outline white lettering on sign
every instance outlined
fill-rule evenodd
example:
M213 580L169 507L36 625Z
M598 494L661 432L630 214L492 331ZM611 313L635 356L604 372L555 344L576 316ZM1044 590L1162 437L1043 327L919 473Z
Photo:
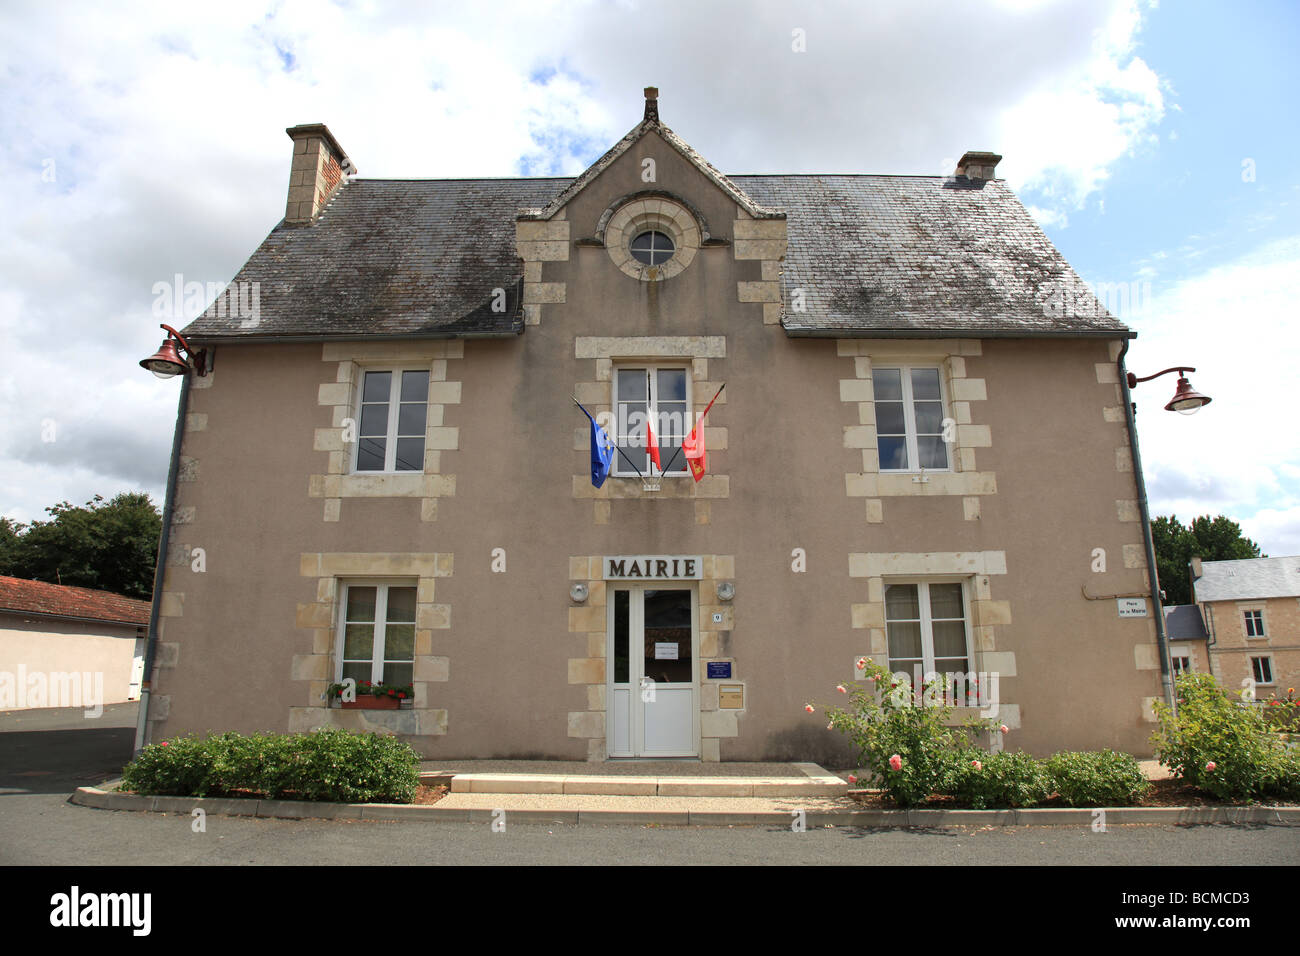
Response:
M609 580L702 580L702 558L697 556L645 555L641 556L621 556L604 558L604 578Z
M1143 617L1147 617L1147 604L1144 598L1117 598L1118 616L1122 618Z

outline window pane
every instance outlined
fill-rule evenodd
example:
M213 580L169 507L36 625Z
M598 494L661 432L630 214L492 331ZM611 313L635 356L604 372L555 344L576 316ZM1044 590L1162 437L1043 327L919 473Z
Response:
M931 434L938 435L942 433L942 424L943 416L941 403L935 402L917 402L914 406L918 434L923 435Z
M618 401L637 401L644 403L647 399L647 388L648 382L645 369L623 369L618 371L617 397Z
M375 620L376 595L376 587L354 587L348 587L348 604L346 618L347 622L362 622Z
M419 371L406 371L402 373L400 401L405 402L412 402L427 403L429 392L428 387L429 371Z
M912 396L915 401L940 399L939 374L938 369L912 369L911 374Z
M962 591L960 583L937 583L929 585L931 615L933 619L960 619L964 617L962 601Z
M392 622L414 623L416 619L416 597L417 589L413 587L390 587L388 593L386 620Z
M361 662L345 663L342 670L343 679L352 678L358 686L371 679L372 665L370 661Z
M375 436L382 437L386 435L388 423L388 405L367 404L362 406L359 430L359 436Z
M385 631L385 647L384 654L386 661L412 661L414 644L414 624L387 624Z
M384 470L385 464L386 442L382 439L372 438L360 439L358 451L357 471Z
M426 413L426 404L404 403L399 406L398 429L398 434L405 436L418 436L422 437L425 433Z
M876 402L885 401L902 401L901 373L899 369L875 369L872 373L874 398Z
M423 471L424 439L420 438L399 438L397 442L395 469L399 471Z
M373 624L345 624L345 630L343 656L344 660L369 662L373 656ZM369 671L364 676L369 679Z
M936 659L965 657L967 651L965 627L963 621L936 621L932 623L934 652Z
M879 465L882 470L895 469L906 469L908 464L906 442L904 438L900 437L895 438L883 437L878 439L878 445Z
M671 370L659 370L657 374L658 402L663 403L673 401L685 402L686 396L686 380L685 371L681 369L673 369Z
M887 625L889 644L889 650L892 668L894 659L919 659L922 655L921 632L920 622L891 622Z
M625 684L629 683L629 591L617 589L614 593L614 684Z
M919 437L918 442L918 455L921 467L939 469L948 467L947 449L941 437Z
M367 372L365 375L363 393L363 402L388 402L391 394L391 372Z
M891 585L887 587L885 597L887 619L892 621L901 620L919 620L920 614L917 585Z
M901 435L905 434L904 404L900 402L878 402L876 406L876 427L878 435Z
M383 670L382 683L397 685L410 685L413 681L413 663L395 663L385 662Z

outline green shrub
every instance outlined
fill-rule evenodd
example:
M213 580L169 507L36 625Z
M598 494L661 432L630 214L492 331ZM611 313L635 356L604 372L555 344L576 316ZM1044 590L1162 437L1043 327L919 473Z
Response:
M961 754L945 790L963 803L977 809L1033 806L1047 799L1053 791L1052 779L1041 761L1023 752L1004 752L991 754L978 750L968 750Z
M412 802L418 782L418 754L394 736L328 729L306 734L220 734L201 739L188 735L148 746L123 770L123 788L150 795L260 795L265 797L338 802Z
M867 657L858 663L866 678L864 684L854 684L844 708L827 708L831 728L844 732L856 750L859 766L866 768L893 801L904 808L925 801L931 794L946 791L961 753L970 746L974 724L964 728L947 726L952 708L940 702L926 701L927 684L916 690Z
M1077 807L1129 806L1137 803L1150 785L1137 761L1132 755L1110 751L1091 752L1060 752L1048 759L1045 766L1052 786L1066 805Z
M1210 674L1190 674L1179 677L1176 684L1179 703L1177 717L1163 701L1154 704L1160 727L1151 739L1158 759L1178 777L1224 800L1249 801L1275 796L1293 786L1295 762L1256 705L1244 705L1232 699Z

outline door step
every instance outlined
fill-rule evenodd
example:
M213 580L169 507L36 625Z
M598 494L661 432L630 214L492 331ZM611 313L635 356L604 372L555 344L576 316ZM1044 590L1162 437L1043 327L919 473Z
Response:
M625 774L462 773L428 772L420 774L421 784L448 786L453 793L547 794L700 797L818 797L845 796L849 784L815 764L791 764L788 775L732 776L670 775L660 774L640 776Z

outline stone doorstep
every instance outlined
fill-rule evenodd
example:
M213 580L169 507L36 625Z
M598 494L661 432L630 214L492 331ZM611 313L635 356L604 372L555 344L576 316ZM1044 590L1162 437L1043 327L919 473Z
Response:
M695 797L744 797L845 796L849 785L835 776L784 777L696 777L505 774L455 774L449 790L454 793L557 794Z
M289 801L139 796L81 787L71 795L69 802L86 807L115 810L188 813L195 808L218 814L297 819L356 819L394 821L495 822L495 809L479 808L440 809L437 805L375 804L338 804ZM1039 808L1014 810L900 810L842 811L808 810L805 820L807 826L872 827L1038 826L1090 826L1095 819L1093 808ZM790 825L790 811L665 810L661 811L507 809L509 821L568 824L637 824L712 826ZM1300 826L1300 807L1241 806L1231 807L1105 808L1107 825L1160 824L1166 825L1271 823Z

